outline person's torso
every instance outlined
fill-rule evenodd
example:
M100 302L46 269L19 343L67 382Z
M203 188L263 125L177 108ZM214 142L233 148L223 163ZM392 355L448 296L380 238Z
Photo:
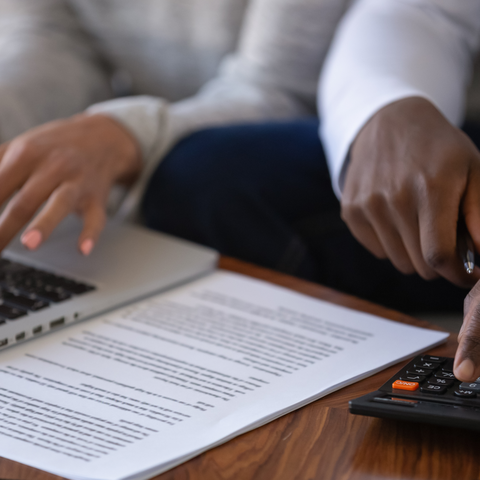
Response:
M99 49L112 68L123 72L132 79L132 94L146 94L164 97L172 101L184 98L195 93L204 83L214 76L223 57L235 49L249 0L67 0L81 21L83 27L94 39Z

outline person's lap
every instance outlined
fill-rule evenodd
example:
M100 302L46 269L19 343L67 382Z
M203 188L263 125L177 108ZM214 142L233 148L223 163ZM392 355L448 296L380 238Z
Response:
M143 202L143 212L147 226L212 247L224 254L315 281L388 306L406 311L461 310L466 292L442 280L427 282L417 276L403 276L386 260L378 260L355 240L341 220L339 203L333 192L323 151L318 136L318 121L313 119L295 121L220 127L197 132L179 143L162 162L152 177Z

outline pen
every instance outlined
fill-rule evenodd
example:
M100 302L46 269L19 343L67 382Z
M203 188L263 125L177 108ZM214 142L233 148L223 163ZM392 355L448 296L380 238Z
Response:
M457 240L458 250L462 260L465 269L468 274L472 274L474 270L475 264L475 250L472 238L471 237L465 224L463 217L460 217L458 223L458 233Z

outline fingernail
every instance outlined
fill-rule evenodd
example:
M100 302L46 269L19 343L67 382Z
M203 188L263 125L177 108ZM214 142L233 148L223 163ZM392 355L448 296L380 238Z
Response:
M80 247L80 249L83 255L86 256L90 255L91 252L94 246L94 244L93 240L89 239L87 239L83 241Z
M21 238L21 242L24 246L30 250L36 250L40 244L42 240L42 235L40 231L38 230L31 230L24 233Z
M461 379L470 380L472 380L474 375L475 367L474 363L469 359L466 359L462 361L462 362L457 368L455 372L455 376Z

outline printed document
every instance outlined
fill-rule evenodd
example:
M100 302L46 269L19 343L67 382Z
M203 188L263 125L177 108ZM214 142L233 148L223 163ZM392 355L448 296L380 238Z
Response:
M444 341L449 334L409 326L337 306L266 283L236 274L219 271L192 283L5 351L0 356L0 455L68 478L110 480L149 478L217 445L388 366Z

